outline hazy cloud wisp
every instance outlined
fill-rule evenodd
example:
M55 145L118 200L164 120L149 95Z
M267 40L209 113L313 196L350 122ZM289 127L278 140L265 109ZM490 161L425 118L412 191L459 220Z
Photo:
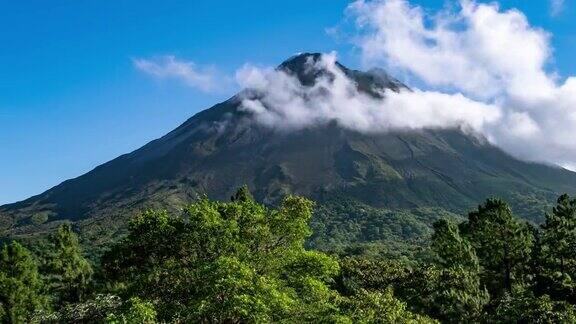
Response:
M228 82L227 78L223 76L214 68L201 68L192 62L180 60L171 54L154 59L145 59L139 58L133 60L134 65L137 69L162 79L169 78L181 79L186 85L208 93L213 92L217 92L224 88Z
M550 15L554 17L560 14L564 8L564 0L550 0Z

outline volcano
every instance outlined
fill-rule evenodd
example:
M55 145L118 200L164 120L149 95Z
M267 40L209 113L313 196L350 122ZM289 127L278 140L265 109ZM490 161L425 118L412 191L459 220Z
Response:
M91 234L93 238L110 236L122 229L128 217L145 208L162 208L176 210L203 195L216 199L228 199L239 186L248 185L256 200L272 205L288 194L304 195L316 201L325 213L318 216L316 230L323 231L325 240L342 231L356 231L348 240L370 240L375 225L380 227L378 240L383 237L382 230L396 226L395 213L409 213L414 221L404 222L399 231L429 224L434 217L423 216L422 212L438 214L461 214L489 197L498 196L508 200L519 216L535 220L543 216L542 212L560 193L576 193L576 173L559 167L521 161L509 155L477 135L458 128L442 129L398 130L376 133L364 133L342 127L335 121L287 132L256 123L251 113L242 108L243 97L259 95L246 90L241 93L193 116L168 134L136 150L97 167L84 175L64 182L38 195L22 201L0 207L1 226L7 236L31 235L48 231L65 219ZM361 92L376 96L385 91L409 91L407 87L381 70L356 71L337 64ZM300 54L282 63L278 69L298 78L303 86L310 86L327 71L310 68L310 62L320 59L320 54ZM347 229L353 220L356 230ZM353 207L341 209L343 202Z

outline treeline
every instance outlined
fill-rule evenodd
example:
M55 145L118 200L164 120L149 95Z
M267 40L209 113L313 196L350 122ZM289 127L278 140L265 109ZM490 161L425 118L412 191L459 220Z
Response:
M198 322L202 323L289 322L387 323L392 322L430 323L441 322L515 322L576 323L576 199L562 195L542 226L536 227L515 217L506 203L497 199L490 199L469 214L467 220L459 224L446 218L434 222L434 232L430 240L428 257L417 260L388 259L381 256L338 257L306 248L305 243L311 232L309 225L314 203L302 197L289 196L276 208L269 208L255 202L245 186L228 203L202 199L186 208L182 215L170 215L162 211L148 211L130 220L127 236L107 250L96 267L84 258L78 239L69 225L64 224L50 238L50 247L35 255L17 242L5 243L0 253L0 316L5 323L26 323L108 322L113 323Z

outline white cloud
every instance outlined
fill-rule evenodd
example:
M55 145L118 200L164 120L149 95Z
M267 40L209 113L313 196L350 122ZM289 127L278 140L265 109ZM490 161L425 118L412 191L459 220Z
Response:
M174 56L168 55L153 60L145 59L134 59L133 62L136 68L147 73L159 78L173 78L182 80L187 85L191 87L196 88L204 92L211 92L220 91L228 82L226 78L220 75L216 69L212 68L201 68L192 62L179 60Z
M426 16L421 8L402 0L389 0L387 1L355 1L347 11L356 17L357 24L363 33L360 38L359 44L367 63L385 63L391 67L409 70L431 85L456 87L470 95L483 98L489 98L505 91L531 93L549 90L551 84L541 69L549 54L548 35L544 31L531 27L522 13L516 10L501 12L497 4L486 5L462 0L462 10L456 13L444 12L432 17Z
M550 0L550 13L553 17L559 15L562 11L564 8L564 0Z
M302 85L296 77L279 70L246 65L236 72L235 80L241 87L253 89L259 96L245 96L241 108L253 113L257 121L275 128L286 130L312 126L318 124L336 122L344 127L365 132L383 132L396 129L410 129L460 127L473 130L515 156L528 160L553 163L565 166L576 166L576 76L561 79L546 69L552 53L549 33L530 24L526 16L520 10L502 10L496 2L487 4L466 0L462 0L458 9L430 13L404 0L358 0L349 6L346 13L354 19L357 35L356 40L366 64L381 64L396 73L405 73L422 81L422 89L387 91L379 99L358 90L355 84L337 67L335 54L325 54L320 60L309 62L309 68L327 70L329 76L320 77L313 86ZM190 85L208 91L215 89L222 78L189 62L183 62L169 56L158 61L136 60L135 64L139 69L160 77L178 77Z
M317 62L309 61L308 68L329 72L324 76L320 76L312 86L304 86L297 77L280 70L260 69L250 66L245 67L236 75L240 84L255 91L259 94L256 98L245 98L242 104L243 109L252 112L259 122L277 129L292 129L306 127L335 121L343 127L365 132L383 132L396 129L411 129L471 126L476 132L483 132L488 125L500 119L500 109L496 106L474 101L460 94L448 94L419 90L385 91L383 98L378 98L358 90L356 85L336 64L336 54L323 55Z
M483 133L493 142L517 156L530 160L543 161L565 165L573 165L576 161L576 143L573 139L576 128L576 77L570 77L562 81L545 69L552 53L549 34L541 29L531 26L524 14L517 10L502 10L497 3L484 4L463 0L458 11L442 11L429 15L421 8L403 0L385 0L367 1L359 0L350 5L347 11L355 20L358 31L358 45L367 64L383 64L396 71L407 73L420 79L430 88L439 91L460 91L469 97L501 108L501 119L483 128Z

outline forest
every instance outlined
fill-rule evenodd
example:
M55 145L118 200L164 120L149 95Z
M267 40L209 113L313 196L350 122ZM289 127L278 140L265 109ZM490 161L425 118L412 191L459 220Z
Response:
M72 225L64 222L41 249L16 241L4 242L0 252L0 316L4 323L258 323L266 322L397 323L576 323L576 199L563 195L558 198L556 205L544 215L544 222L537 225L514 215L506 202L496 198L488 199L460 220L440 215L433 225L433 230L418 253L398 257L379 253L359 254L318 249L308 243L314 235L311 225L312 214L321 212L311 200L297 196L288 196L276 207L266 206L254 200L247 187L242 187L226 202L216 201L203 197L176 214L160 210L147 210L131 218L126 235L109 246L97 260L88 259Z

